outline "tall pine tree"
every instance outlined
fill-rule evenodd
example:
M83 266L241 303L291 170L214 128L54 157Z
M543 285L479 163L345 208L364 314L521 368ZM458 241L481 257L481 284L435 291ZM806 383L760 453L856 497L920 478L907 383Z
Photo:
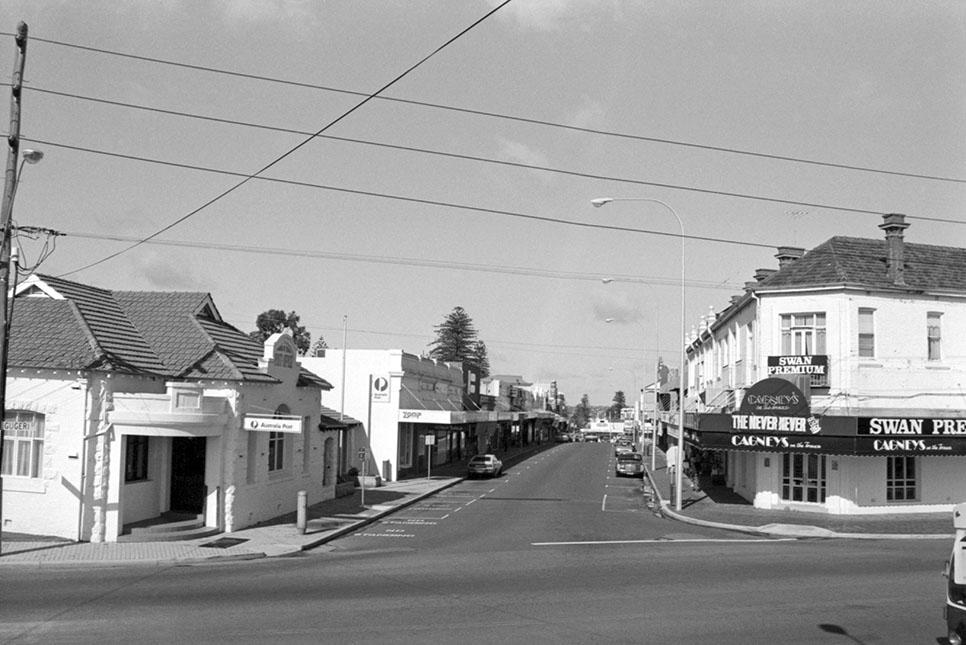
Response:
M489 366L485 344L477 339L478 333L473 324L472 320L462 307L457 306L446 317L442 323L434 327L436 334L436 339L430 346L429 356L434 359L445 361L462 362L468 366L480 370L481 376L485 377L489 375Z

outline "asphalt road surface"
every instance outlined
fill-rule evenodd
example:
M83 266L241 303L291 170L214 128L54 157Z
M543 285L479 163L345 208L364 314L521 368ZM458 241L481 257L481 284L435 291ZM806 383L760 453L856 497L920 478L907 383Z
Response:
M949 547L944 541L773 540L691 526L658 518L646 507L639 479L614 478L612 449L608 444L560 444L512 468L499 478L467 481L301 557L211 565L92 569L0 567L0 643L250 643L273 642L326 643L776 643L911 644L944 642L942 564Z

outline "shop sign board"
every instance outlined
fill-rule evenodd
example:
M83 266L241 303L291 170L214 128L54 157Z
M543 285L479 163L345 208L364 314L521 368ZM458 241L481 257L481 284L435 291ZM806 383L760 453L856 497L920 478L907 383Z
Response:
M384 376L373 376L371 383L371 391L370 393L372 402L388 402L390 399L390 394L389 379Z
M828 355L781 355L781 356L767 356L767 375L803 375L828 376Z
M745 394L739 409L739 414L754 415L800 416L807 417L810 413L809 402L801 390L788 380L777 378L766 378L752 385Z
M302 430L302 419L298 417L277 417L253 415L245 415L243 418L243 428L248 431L275 432L284 433L301 434Z

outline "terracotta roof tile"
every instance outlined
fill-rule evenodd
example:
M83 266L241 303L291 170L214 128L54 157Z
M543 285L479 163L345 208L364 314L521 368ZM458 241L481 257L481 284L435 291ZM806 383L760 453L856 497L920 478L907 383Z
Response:
M895 285L889 278L887 266L887 245L885 240L878 240L836 236L808 252L800 259L789 264L762 281L757 289L765 291L774 288L809 286L847 285L877 288L966 293L966 249L951 247L904 243L904 286Z

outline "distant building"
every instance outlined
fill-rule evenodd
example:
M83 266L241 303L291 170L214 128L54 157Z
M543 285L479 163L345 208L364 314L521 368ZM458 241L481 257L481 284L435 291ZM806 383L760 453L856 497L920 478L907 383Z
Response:
M966 339L961 332L966 326L966 249L906 243L903 234L908 225L901 214L884 216L885 239L833 237L810 251L786 246L778 249L779 270L760 270L724 311L707 315L689 339L686 408L686 439L688 451L704 469L761 508L812 510L836 514L947 511L966 497Z
M521 407L534 398L517 376L512 383L479 378L460 363L448 363L408 353L400 349L328 349L324 356L302 358L305 367L325 377L334 386L320 394L323 405L351 415L362 422L370 450L367 454L366 471L387 481L426 475L435 466L458 462L478 453L499 453L514 445L526 445L549 437L549 432L536 430L551 425L555 418L552 412ZM359 452L351 445L346 449L350 455ZM355 460L354 465L361 470L361 463Z

